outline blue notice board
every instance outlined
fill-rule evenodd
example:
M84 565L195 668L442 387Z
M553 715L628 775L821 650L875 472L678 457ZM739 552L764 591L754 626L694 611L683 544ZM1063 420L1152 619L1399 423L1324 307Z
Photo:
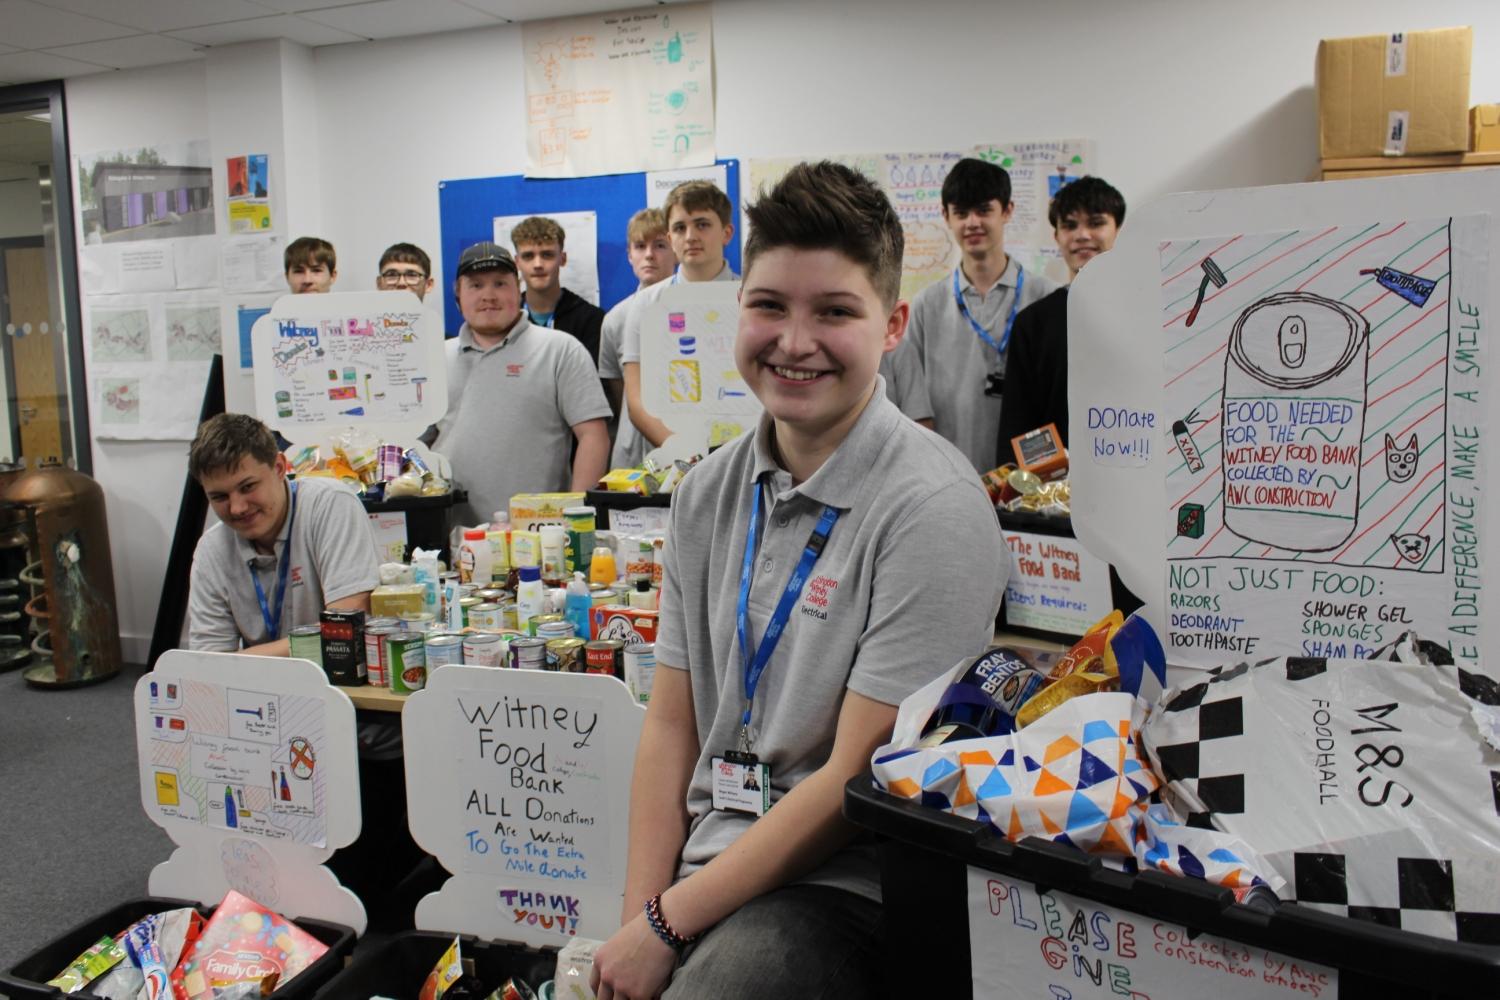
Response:
M477 241L494 239L494 217L592 210L596 215L599 244L597 250L602 308L607 309L633 292L637 282L626 257L625 232L631 216L647 205L645 172L572 179L529 179L521 175L443 181L439 183L442 272L436 292L442 296L447 335L454 336L463 323L452 291L461 250ZM737 273L741 271L739 240L741 230L739 160L716 160L726 168L729 199L732 205L735 236L726 249L726 258Z

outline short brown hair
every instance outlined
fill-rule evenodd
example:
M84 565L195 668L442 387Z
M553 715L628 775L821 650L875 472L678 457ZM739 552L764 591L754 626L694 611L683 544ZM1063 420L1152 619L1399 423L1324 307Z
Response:
M638 211L630 220L627 227L627 243L646 242L659 235L665 234L667 229L665 213L660 208L648 208Z
M541 244L556 243L560 249L565 245L565 231L561 225L551 218L532 216L523 220L512 229L510 234L512 245L518 249L523 244Z
M288 244L284 252L284 273L288 273L296 266L312 266L325 265L331 274L336 272L336 253L332 244L318 237L306 236L297 239Z
M713 211L725 226L731 225L732 217L732 205L727 195L711 182L699 180L683 182L673 188L666 197L661 210L664 220L670 220L672 208L680 206L684 211Z
M394 244L386 249L380 259L377 270L382 270L390 263L402 263L411 264L421 268L424 277L431 276L431 264L429 255L414 244L404 242Z
M203 476L235 469L245 457L249 457L268 465L273 465L280 452L272 432L259 420L247 414L223 413L210 418L201 424L190 446L188 474L201 483Z
M899 219L887 196L868 178L846 166L829 161L796 164L768 193L762 191L758 201L746 208L750 235L744 250L746 276L760 254L781 247L809 250L832 249L864 267L872 286L888 309L899 299L905 236Z

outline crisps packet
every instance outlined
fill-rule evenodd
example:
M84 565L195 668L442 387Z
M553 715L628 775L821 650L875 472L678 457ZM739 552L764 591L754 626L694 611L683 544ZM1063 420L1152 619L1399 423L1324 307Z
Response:
M127 957L125 948L111 936L104 936L76 958L56 977L46 983L66 994L75 993Z
M453 942L444 952L428 975L421 988L418 1000L439 1000L450 986L463 975L460 939L456 935Z

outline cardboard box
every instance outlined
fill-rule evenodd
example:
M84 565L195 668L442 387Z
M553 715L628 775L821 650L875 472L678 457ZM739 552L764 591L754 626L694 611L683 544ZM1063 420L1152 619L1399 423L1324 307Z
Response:
M584 505L586 495L581 492L562 493L530 493L513 495L510 500L509 511L512 531L536 531L543 525L565 525L564 510L569 507Z
M1463 151L1468 148L1468 117L1472 29L1464 27L1320 41L1316 71L1319 106L1320 151L1323 158L1393 156Z
M1470 135L1469 150L1473 152L1500 152L1500 104L1481 104L1470 108Z

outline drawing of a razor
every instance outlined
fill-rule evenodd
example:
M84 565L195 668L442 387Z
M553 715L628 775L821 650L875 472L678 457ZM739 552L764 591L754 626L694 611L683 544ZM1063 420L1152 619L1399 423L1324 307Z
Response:
M722 387L718 389L718 399L745 397L747 393L743 391L729 390Z
M1191 327L1195 321L1199 311L1203 303L1210 283L1219 288L1225 287L1227 283L1227 278L1221 269L1209 256L1202 260L1201 265L1204 272L1204 276L1200 283L1195 302L1186 319L1186 326Z
M237 714L253 715L259 719L264 720L263 711L261 708L250 709L246 708L236 708L235 710Z
M423 400L423 393L422 386L428 379L424 376L414 376L410 381L416 386L417 402L420 404Z

